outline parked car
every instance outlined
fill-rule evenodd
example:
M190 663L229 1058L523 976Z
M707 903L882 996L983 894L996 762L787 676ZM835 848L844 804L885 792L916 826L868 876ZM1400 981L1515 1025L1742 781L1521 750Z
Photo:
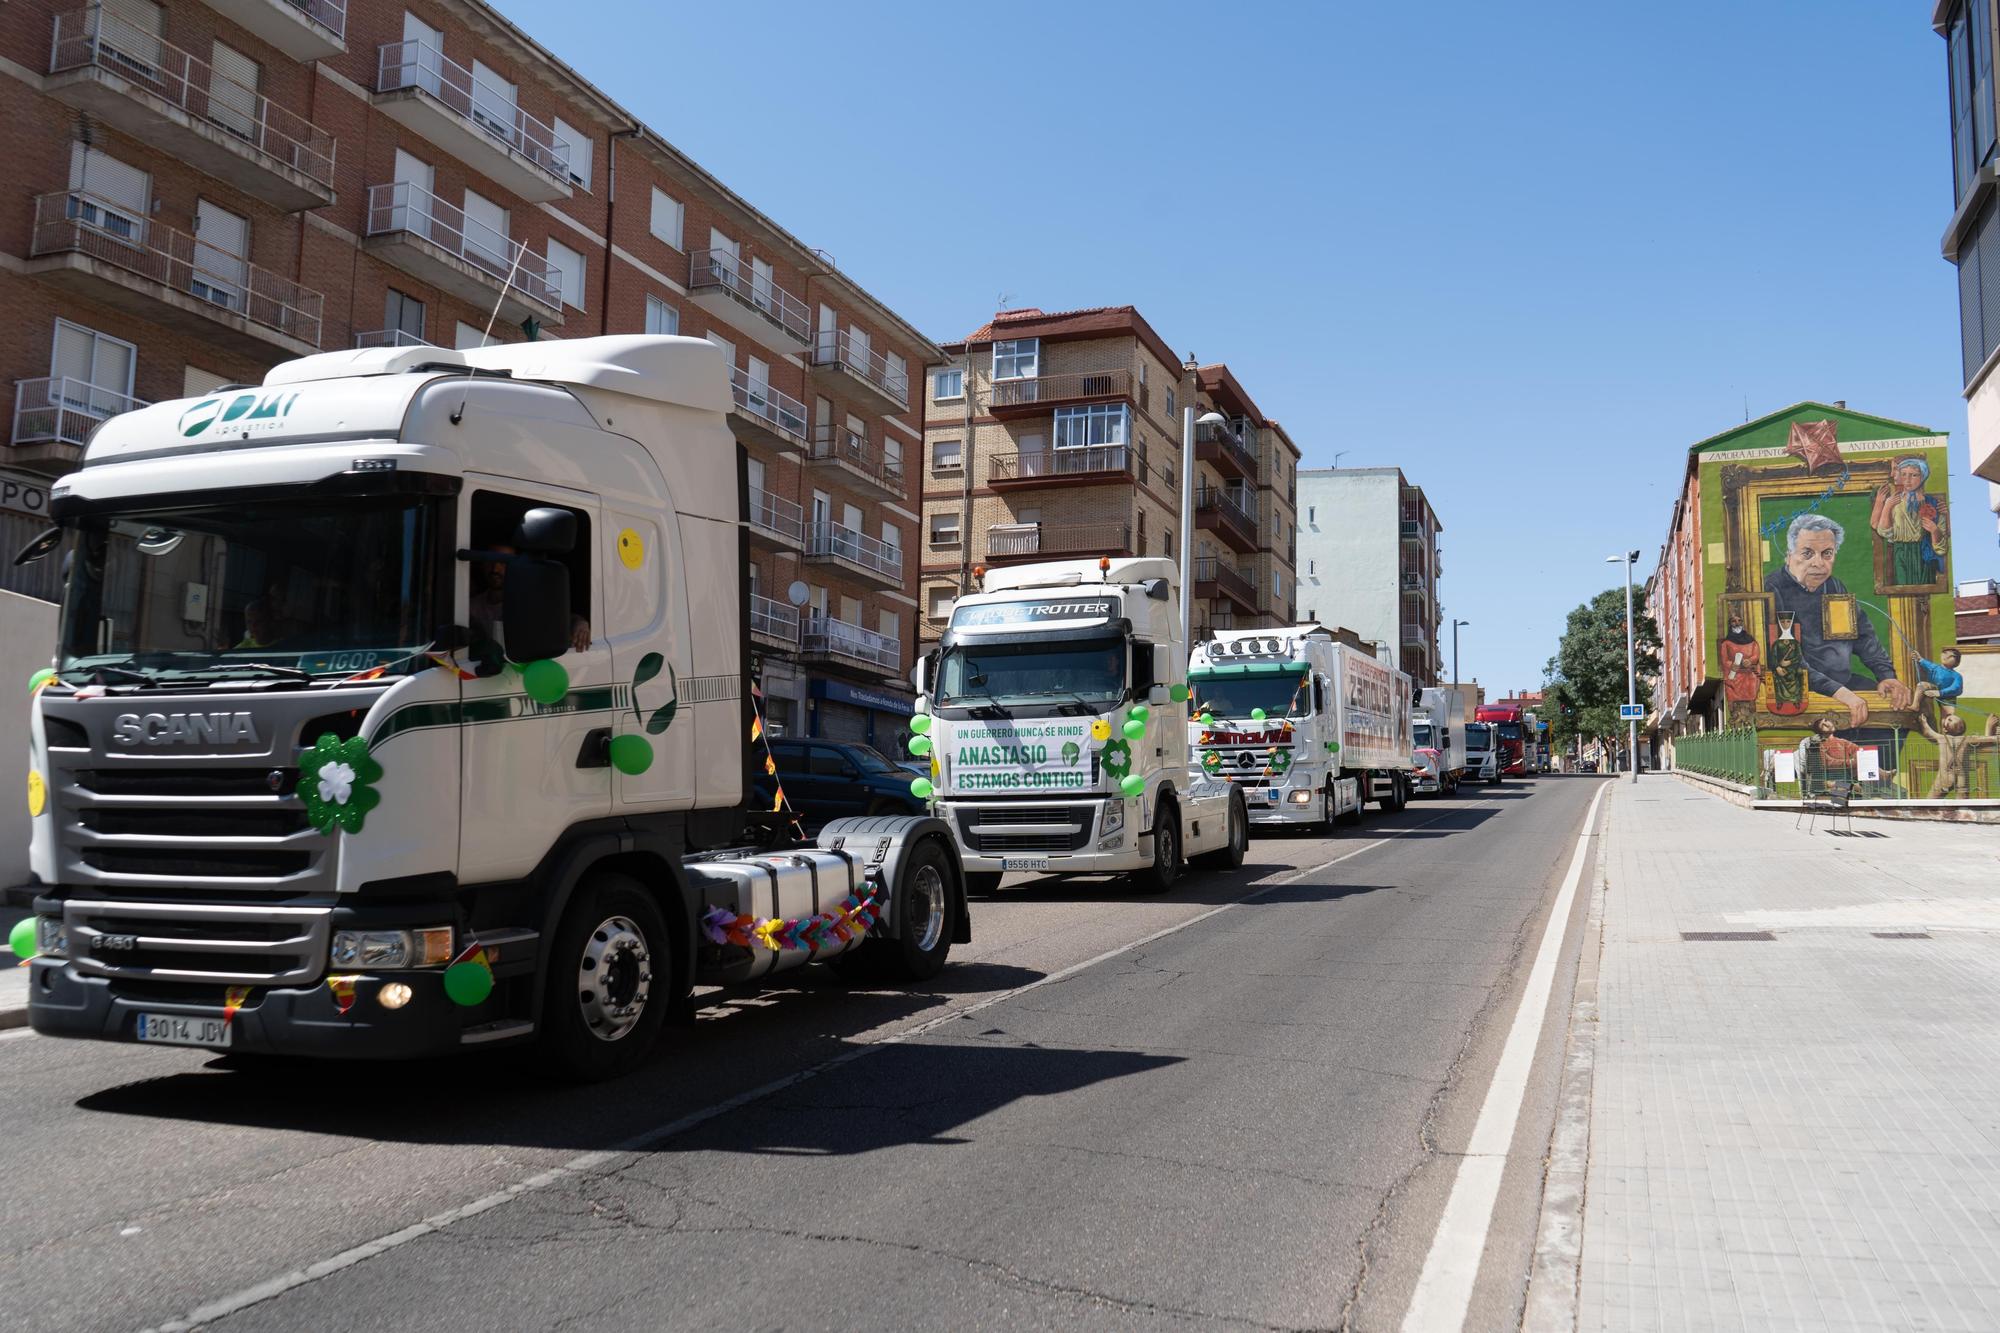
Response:
M1584 759L1580 761L1580 771L1584 773L1596 773L1598 770L1598 761L1594 759Z
M910 784L916 774L866 744L827 740L786 738L771 741L772 755L787 797L809 832L840 817L877 814L925 814L927 805L911 793ZM773 783L767 775L758 778L757 791L767 807L773 796Z

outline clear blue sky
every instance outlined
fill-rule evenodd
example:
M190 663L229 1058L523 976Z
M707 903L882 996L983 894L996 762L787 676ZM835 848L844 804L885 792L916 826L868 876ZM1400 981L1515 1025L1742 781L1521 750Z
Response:
M1133 302L1178 350L1228 362L1314 465L1398 465L1430 494L1443 522L1446 614L1465 617L1463 671L1498 687L1536 686L1570 608L1619 577L1604 555L1637 546L1649 571L1664 535L1687 443L1799 399L1829 400L1951 432L1958 577L2000 574L1985 486L1966 467L1954 272L1937 251L1951 208L1943 44L1927 27L1928 6L1863 0L1605 5L823 4L670 5L623 0L497 0L507 14L721 178L940 340L976 328L1000 297L1049 309Z

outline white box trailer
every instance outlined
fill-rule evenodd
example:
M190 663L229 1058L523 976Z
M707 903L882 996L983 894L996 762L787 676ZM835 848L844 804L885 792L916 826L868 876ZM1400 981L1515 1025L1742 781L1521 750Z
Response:
M1465 777L1467 762L1465 722L1471 714L1466 692L1452 687L1430 687L1423 689L1412 715L1412 741L1416 761L1414 789L1419 793L1450 795Z
M1308 625L1271 630L1225 631L1195 647L1188 676L1196 708L1189 728L1197 781L1212 789L1233 786L1246 793L1252 825L1330 824L1338 817L1356 815L1371 796L1388 809L1401 809L1410 793L1413 765L1410 744L1411 679L1368 654L1336 641L1324 627Z

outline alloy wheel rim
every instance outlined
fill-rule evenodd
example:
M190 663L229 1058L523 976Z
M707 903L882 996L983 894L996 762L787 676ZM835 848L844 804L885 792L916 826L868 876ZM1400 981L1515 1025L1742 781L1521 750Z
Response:
M587 1029L599 1040L610 1042L620 1040L635 1028L645 1011L653 978L651 950L643 932L631 918L616 914L599 923L586 940L577 971L577 998Z
M942 935L945 915L946 892L942 876L934 866L924 864L913 876L911 887L914 894L913 907L922 914L921 927L916 934L915 942L919 953L929 953L936 947Z

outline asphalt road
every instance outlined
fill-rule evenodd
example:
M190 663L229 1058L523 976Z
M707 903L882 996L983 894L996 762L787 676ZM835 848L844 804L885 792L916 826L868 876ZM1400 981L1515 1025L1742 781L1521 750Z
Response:
M585 1090L544 1083L492 1057L412 1067L323 1065L288 1077L220 1070L203 1054L0 1035L0 1322L35 1328L142 1328L185 1320L221 1328L934 1328L1111 1327L1394 1328L1401 1322L1586 807L1600 780L1545 776L1368 817L1333 836L1263 835L1236 873L1193 872L1171 895L1139 898L1115 882L1022 880L974 907L974 943L923 993L853 991L829 976L768 993L712 996L637 1077ZM1467 1327L1514 1327L1525 1283L1575 943L1571 935Z

